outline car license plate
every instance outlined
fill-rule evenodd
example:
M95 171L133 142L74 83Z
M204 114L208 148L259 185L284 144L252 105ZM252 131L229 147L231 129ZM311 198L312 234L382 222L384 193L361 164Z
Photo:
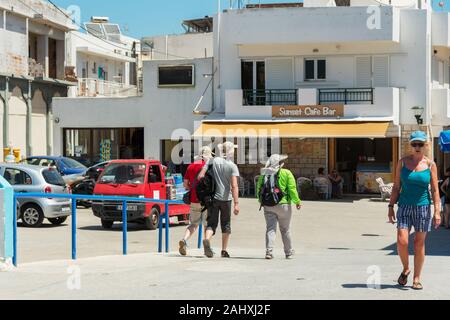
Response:
M137 211L137 205L127 205L127 211ZM123 206L122 205L118 205L117 208L117 210L121 211L123 210Z
M63 212L68 212L72 209L69 207L62 207L61 210Z

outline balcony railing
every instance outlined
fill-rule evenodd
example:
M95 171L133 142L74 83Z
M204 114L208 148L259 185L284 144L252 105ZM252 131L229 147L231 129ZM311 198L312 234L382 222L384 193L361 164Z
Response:
M137 86L133 85L129 85L121 83L89 78L82 78L78 80L78 96L81 97L130 97L138 95L138 91Z
M350 88L352 89L343 88L341 89L319 89L319 104L330 103L340 103L347 104L356 103L354 104L361 103L374 104L374 88Z
M297 105L297 90L293 89L276 89L271 90L243 90L243 106L268 105Z

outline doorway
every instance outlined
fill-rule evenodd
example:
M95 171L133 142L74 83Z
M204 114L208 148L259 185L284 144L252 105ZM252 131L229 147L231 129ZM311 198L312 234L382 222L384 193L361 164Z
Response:
M265 69L265 61L247 60L241 61L241 85L244 95L244 100L247 105L266 105L265 84L266 80Z
M394 163L394 150L396 145L392 138L340 138L335 140L335 166L344 180L344 192L349 193L378 193L379 189L376 179L381 177L386 184L393 182Z

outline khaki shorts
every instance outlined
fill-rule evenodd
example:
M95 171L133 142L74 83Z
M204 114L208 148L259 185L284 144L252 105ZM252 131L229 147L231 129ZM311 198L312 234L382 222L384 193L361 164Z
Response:
M190 211L190 215L189 219L190 225L194 225L196 226L200 225L201 220L202 222L203 223L201 224L206 225L207 215L207 211L206 211L202 213L201 210L201 205L197 203L192 203L191 206Z

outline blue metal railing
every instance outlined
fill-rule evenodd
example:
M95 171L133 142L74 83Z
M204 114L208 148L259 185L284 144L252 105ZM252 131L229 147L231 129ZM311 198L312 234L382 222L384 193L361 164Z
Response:
M154 203L159 203L164 204L165 236L165 252L169 253L169 204L185 204L181 201L152 199L127 197L113 196L97 196L66 194L54 194L32 193L15 193L13 197L13 204L17 204L17 200L20 198L48 198L71 199L72 201L71 211L72 215L72 235L71 239L72 251L72 259L77 260L77 208L76 204L78 200L105 201L113 201L122 202L122 211L123 255L127 255L127 227L128 223L127 210L127 202ZM17 245L17 205L13 205L13 264L17 267L18 256ZM162 242L162 213L159 220L158 249L159 254L163 251ZM198 244L199 250L201 247L203 231L202 226L200 223Z

